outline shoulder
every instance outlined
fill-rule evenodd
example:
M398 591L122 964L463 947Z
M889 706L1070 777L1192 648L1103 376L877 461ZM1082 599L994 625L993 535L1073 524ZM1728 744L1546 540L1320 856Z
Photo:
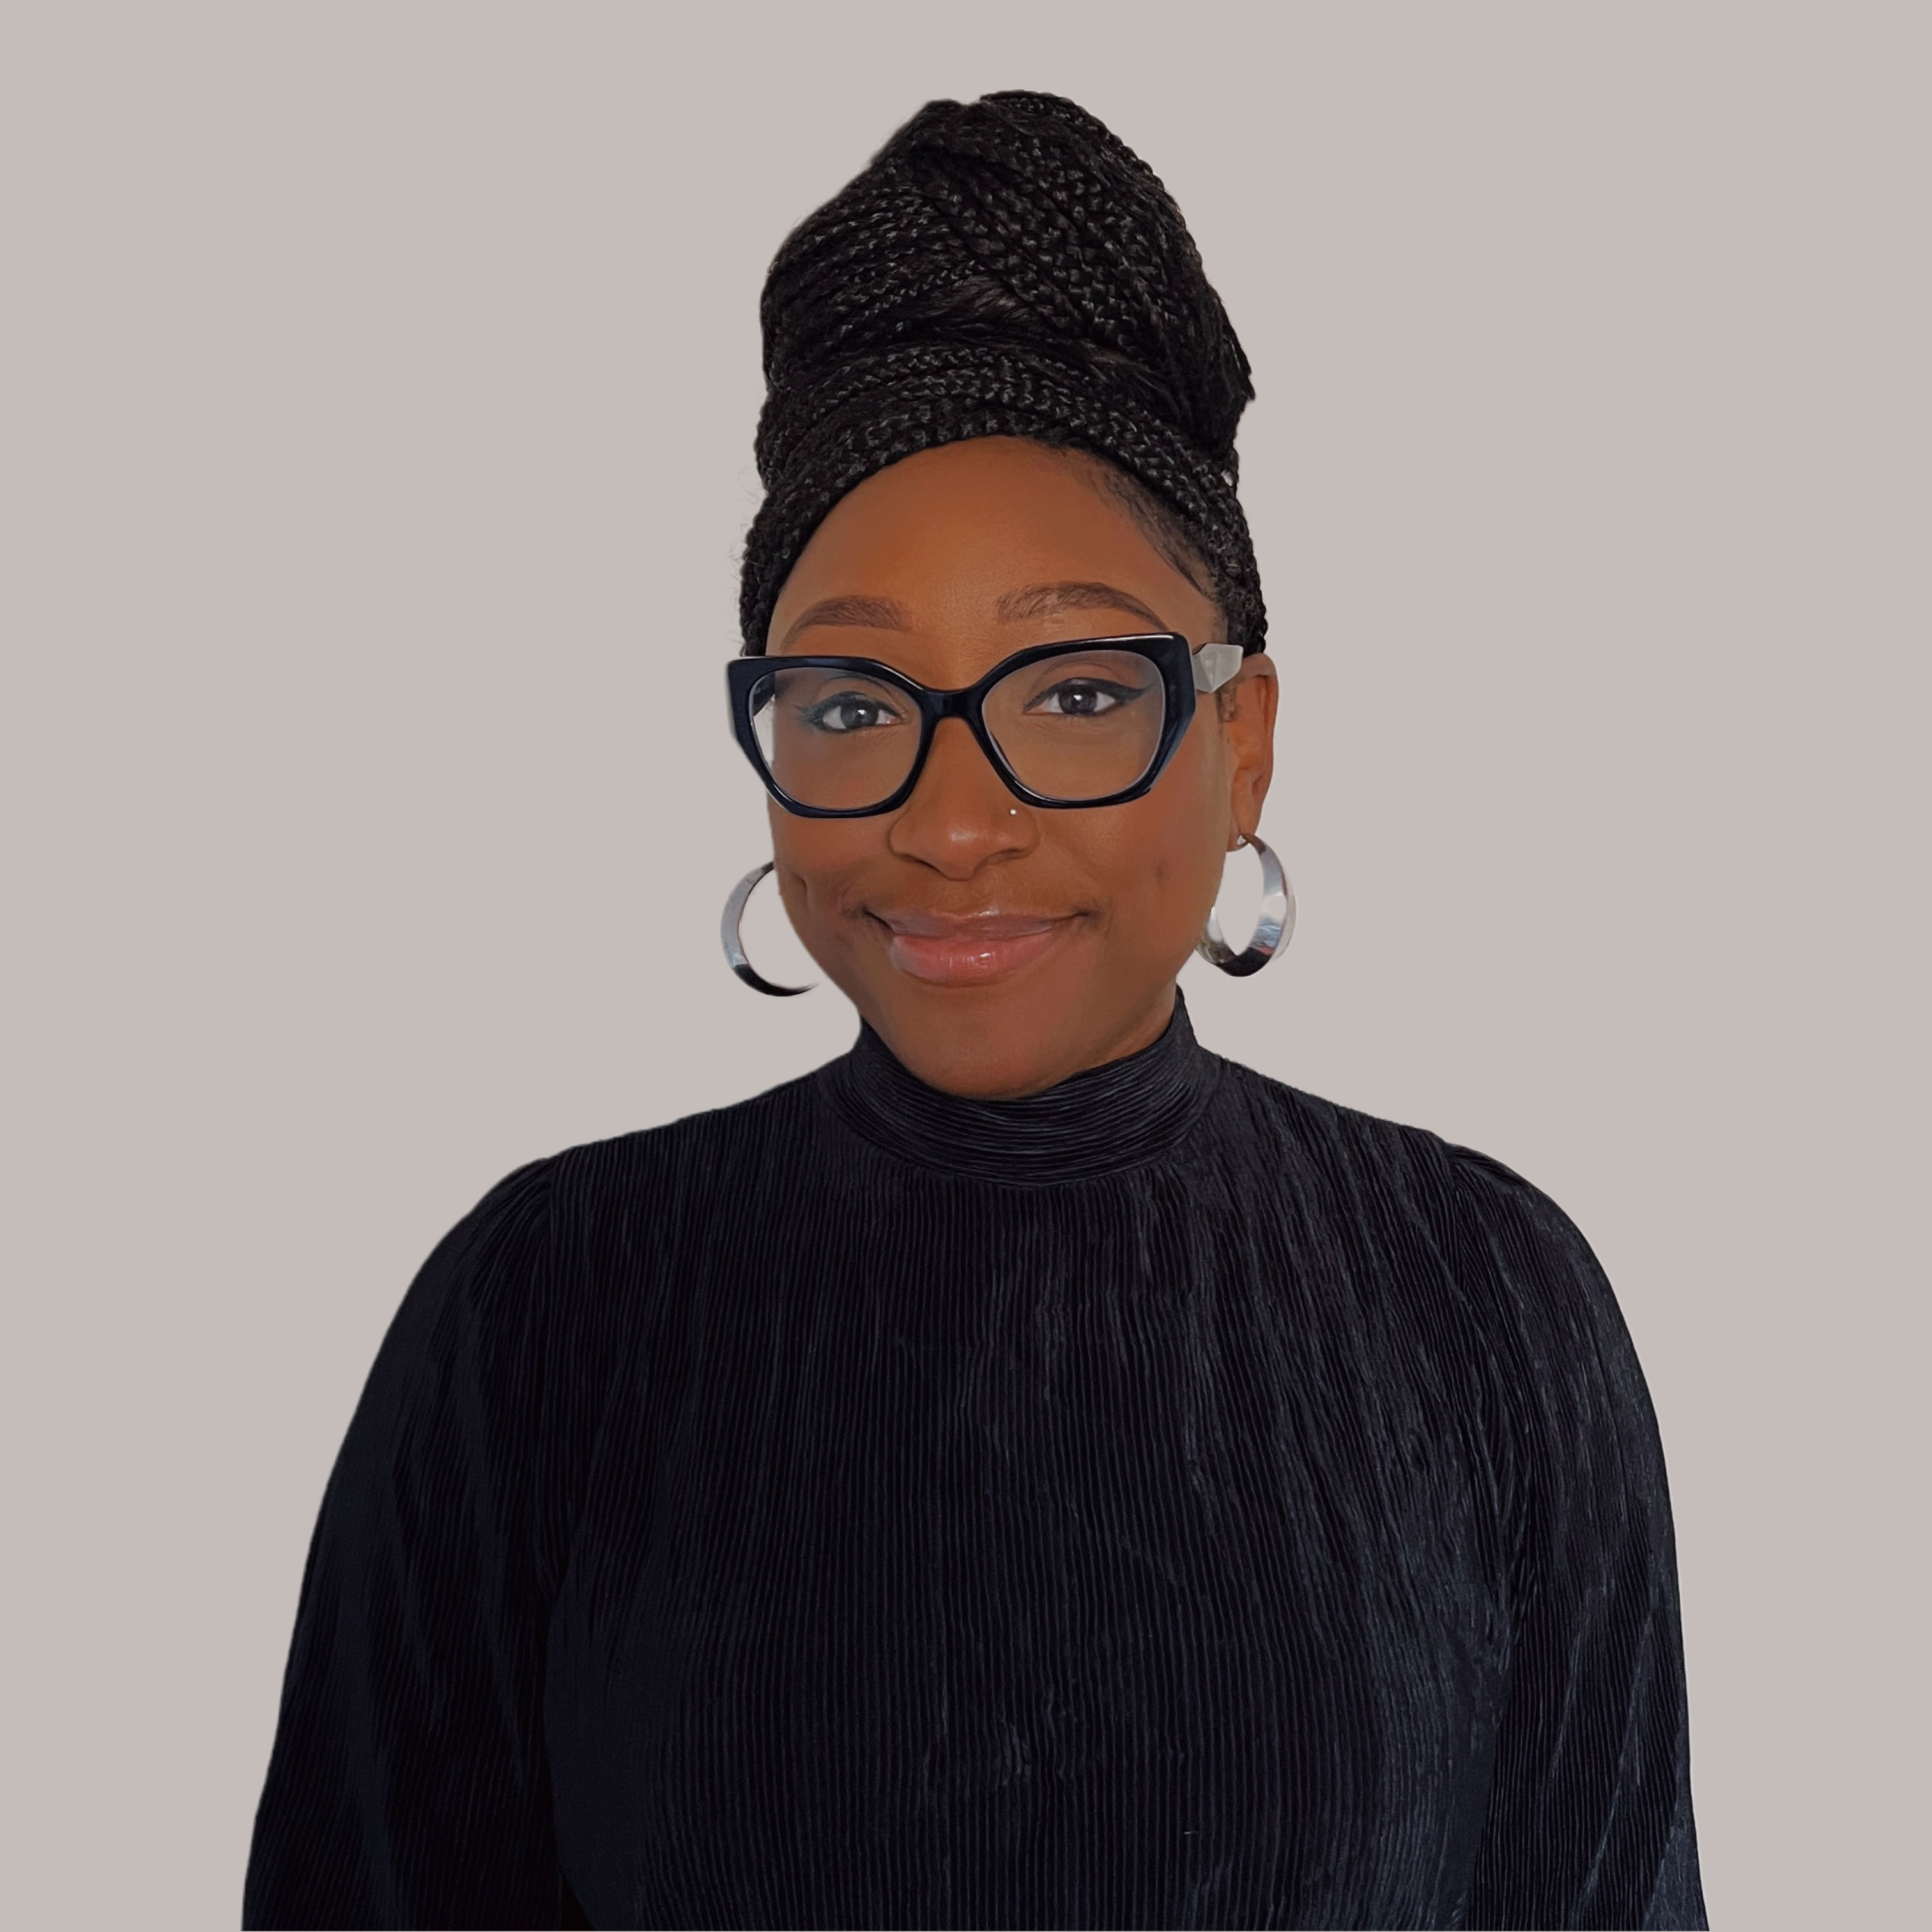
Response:
M814 1075L804 1076L736 1103L616 1136L572 1145L518 1168L491 1186L436 1247L410 1296L446 1322L458 1307L496 1325L522 1326L541 1308L553 1321L594 1316L600 1304L635 1304L690 1227L710 1221L733 1202L759 1199L767 1170L814 1130L818 1118Z
M717 1201L753 1190L766 1147L796 1136L802 1112L812 1106L809 1076L740 1103L648 1129L578 1144L523 1164L492 1184L436 1244L414 1276L389 1327L363 1395L364 1414L402 1416L425 1402L440 1405L458 1386L477 1390L488 1408L547 1400L546 1390L596 1387L650 1322L692 1203L709 1218Z
M1364 1212L1378 1206L1408 1210L1438 1220L1462 1192L1461 1166L1465 1157L1505 1174L1508 1171L1424 1129L1370 1114L1272 1078L1236 1061L1224 1060L1215 1110L1220 1129L1255 1147L1288 1174L1303 1176Z
M1536 1224L1580 1243L1581 1237L1549 1197L1502 1162L1424 1128L1367 1113L1266 1076L1238 1061L1224 1059L1218 1099L1222 1122L1245 1138L1272 1141L1282 1153L1329 1165L1366 1181L1381 1180L1406 1188L1428 1190L1483 1219Z
M736 1103L690 1114L661 1125L569 1148L550 1158L554 1208L569 1233L580 1236L592 1228L620 1240L656 1240L691 1210L721 1198L754 1198L768 1162L784 1159L818 1124L818 1075L814 1072L790 1081Z
M386 1340L385 1357L399 1361L471 1341L505 1310L527 1302L532 1286L541 1276L549 1244L555 1160L542 1158L526 1163L496 1182L437 1243L415 1276Z
M1251 1142L1258 1137L1290 1183L1339 1213L1403 1240L1425 1242L1445 1264L1447 1274L1475 1312L1517 1330L1521 1341L1616 1360L1620 1380L1635 1369L1628 1337L1611 1287L1588 1243L1570 1216L1548 1194L1501 1161L1427 1130L1336 1103L1229 1062L1221 1090L1222 1124Z
M1343 1250L1390 1258L1379 1277L1390 1290L1420 1298L1410 1308L1420 1334L1460 1334L1480 1364L1504 1432L1543 1473L1588 1468L1616 1493L1662 1508L1663 1462L1656 1418L1638 1357L1612 1288L1583 1233L1550 1196L1501 1161L1430 1132L1337 1105L1236 1066L1221 1093L1244 1133L1271 1136L1306 1214L1311 1193Z

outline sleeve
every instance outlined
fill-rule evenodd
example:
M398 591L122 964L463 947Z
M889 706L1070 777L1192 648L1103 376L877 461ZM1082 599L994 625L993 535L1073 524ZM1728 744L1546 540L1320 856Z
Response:
M1581 1234L1550 1199L1498 1163L1456 1150L1460 1178L1484 1267L1500 1291L1503 1316L1497 1339L1510 1560L1509 1681L1495 1749L1492 1789L1465 1923L1474 1927L1706 1928L1691 1802L1688 1718L1674 1540L1661 1444L1645 1381L1610 1285Z
M256 1820L243 1902L244 1927L556 1926L566 1922L542 1722L543 1649L556 1557L546 1549L542 1390L547 1350L548 1163L536 1163L504 1180L439 1245L412 1284L382 1344L329 1480L308 1558L270 1766Z

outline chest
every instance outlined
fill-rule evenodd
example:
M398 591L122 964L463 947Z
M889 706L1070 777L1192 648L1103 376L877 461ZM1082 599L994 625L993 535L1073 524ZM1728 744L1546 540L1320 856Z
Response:
M1261 1242L1115 1202L998 1224L929 1213L887 1246L819 1236L768 1246L754 1272L728 1241L689 1258L679 1308L640 1358L608 1427L554 1632L548 1712L562 1836L580 1895L627 1922L866 1920L1025 1920L1056 1898L1068 1922L1137 1918L1178 1924L1306 1916L1336 1923L1339 1882L1374 1922L1405 1922L1379 1886L1442 1883L1479 1820L1498 1665L1496 1527L1486 1468L1454 1364L1419 1351L1377 1284L1319 1272L1288 1237Z

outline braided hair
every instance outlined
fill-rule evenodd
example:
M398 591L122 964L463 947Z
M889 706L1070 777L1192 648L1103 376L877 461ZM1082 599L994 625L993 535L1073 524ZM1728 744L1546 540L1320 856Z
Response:
M914 452L981 435L1013 436L1098 457L1109 487L1222 610L1228 642L1262 649L1266 619L1251 539L1236 494L1235 428L1253 392L1249 364L1174 202L1146 164L1094 116L1064 98L1011 91L967 104L934 100L907 122L854 181L791 232L771 265L760 302L767 394L756 434L756 461L766 492L746 540L740 596L744 650L760 653L781 587L818 525L841 497L872 474Z

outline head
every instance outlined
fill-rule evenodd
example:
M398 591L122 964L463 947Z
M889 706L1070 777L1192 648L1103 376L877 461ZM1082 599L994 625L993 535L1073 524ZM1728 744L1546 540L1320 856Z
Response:
M1250 391L1246 363L1172 202L1139 160L1071 103L1015 94L924 110L853 184L794 234L775 263L764 302L770 394L759 438L767 496L746 548L745 614L748 653L872 658L932 690L968 688L1016 651L1070 640L1167 633L1244 651L1232 680L1174 703L1178 739L1150 789L1119 803L1056 807L1016 794L960 718L938 722L916 784L888 811L817 818L771 806L776 873L788 913L807 948L904 1064L934 1086L982 1097L1022 1096L1152 1043L1172 1016L1175 980L1211 908L1225 854L1256 827L1269 782L1275 688L1251 546L1234 496L1234 424Z
M866 818L812 818L770 806L777 880L788 914L808 950L905 1065L930 1084L962 1094L1002 1096L1032 1092L1153 1042L1168 1023L1176 975L1201 934L1227 851L1257 826L1270 776L1275 682L1266 658L1248 655L1233 682L1194 699L1195 715L1151 790L1125 804L1056 808L1027 803L1008 788L962 720L942 721L912 794L892 812ZM820 524L784 582L770 622L770 656L839 655L878 658L930 688L960 688L1028 646L1169 631L1200 644L1223 640L1226 622L1210 596L1166 555L1094 458L1013 438L980 438L921 452L880 470L843 497Z

